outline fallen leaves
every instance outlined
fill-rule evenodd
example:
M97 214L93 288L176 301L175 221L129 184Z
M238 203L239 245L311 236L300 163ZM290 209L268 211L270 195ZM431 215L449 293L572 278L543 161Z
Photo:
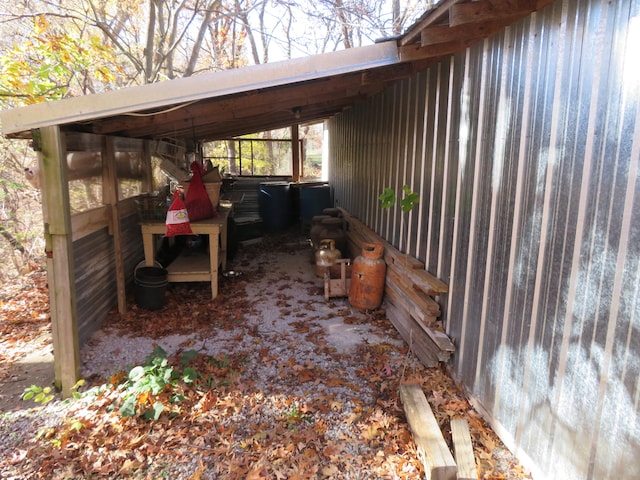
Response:
M173 285L169 290L166 309L152 313L130 305L127 315L111 314L106 327L130 336L145 334L154 338L196 332L197 336L180 344L184 351L193 349L227 331L234 347L212 359L203 354L190 359L190 365L199 375L193 383L181 386L184 399L177 405L162 397L171 408L154 421L119 416L111 393L105 392L93 399L84 399L68 411L67 421L46 431L40 440L31 439L5 460L25 472L48 478L64 463L67 477L111 478L115 477L158 478L291 479L418 478L424 475L398 396L398 385L408 380L421 382L444 433L452 416L468 418L481 478L528 478L443 369L426 369L414 360L381 310L360 315L347 308L324 302L322 289L291 273L274 283L273 302L281 318L289 318L286 332L265 323L252 323L247 320L261 314L259 306L245 295L252 281L274 266L267 264L250 274L248 262L242 279L221 280L219 297L211 301L208 285ZM381 341L361 344L355 351L344 351L330 345L321 322L338 318L346 325L373 329ZM23 320L40 322L44 299L36 296L35 310L27 301L30 295L24 293L10 308L28 311ZM289 290L294 285L317 296L318 301L298 300ZM280 238L272 244L266 236L262 248L272 254L288 247ZM102 381L118 385L127 379L126 373L113 372L111 377ZM268 379L260 378L267 369L274 372ZM46 294L46 282L41 282L39 292ZM513 468L505 472L503 465L511 464ZM10 307L6 299L0 310ZM309 313L318 312L311 321Z

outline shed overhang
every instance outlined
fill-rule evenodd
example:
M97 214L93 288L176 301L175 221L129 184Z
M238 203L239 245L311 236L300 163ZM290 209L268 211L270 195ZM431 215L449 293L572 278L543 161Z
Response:
M222 71L91 95L37 104L0 112L0 126L4 135L15 138L30 138L34 129L55 126L71 131L148 139L167 139L204 141L231 137L329 118L378 92L394 81L405 78L497 32L507 25L548 4L554 0L481 0L477 1L444 0L427 12L401 36L372 45L273 63L250 66L234 70Z

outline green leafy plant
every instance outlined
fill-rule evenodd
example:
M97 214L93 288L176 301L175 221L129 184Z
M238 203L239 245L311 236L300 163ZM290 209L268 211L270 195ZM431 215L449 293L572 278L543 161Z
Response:
M181 365L185 367L180 370L171 365L167 357L167 352L158 346L146 360L144 365L135 367L130 370L124 383L119 386L123 393L122 400L119 410L123 417L141 416L148 420L158 420L167 407L163 400L173 403L177 403L185 397L178 390L178 382L193 383L199 375L193 367L187 367L189 360L197 356L197 352L188 351L183 354Z
M419 195L411 190L411 188L407 185L403 185L402 190L402 197L400 200L400 206L403 213L408 214L415 206L419 204ZM378 198L380 202L381 207L387 209L396 205L397 199L396 193L393 189L386 187L383 192ZM405 227L408 231L408 223L405 221ZM405 256L409 254L406 251Z
M36 385L32 385L29 387L25 388L22 395L22 400L27 401L32 400L36 403L44 405L52 401L55 397L52 387L41 387ZM73 398L79 398L83 395L77 390L84 384L84 380L80 379L72 388L72 394Z
M296 425L303 422L307 422L309 423L313 421L313 419L311 415L300 411L299 406L295 403L293 403L286 414L286 421L288 429L295 428Z
M53 389L50 387L42 387L34 385L29 386L31 387L26 387L21 398L26 401L32 400L36 403L44 405L46 404L55 398L54 394L52 393Z
M401 210L405 213L410 212L419 202L419 197L417 193L412 191L408 185L403 185L402 190L403 196L400 201ZM378 198L381 203L381 207L386 209L394 206L397 200L395 191L387 186Z

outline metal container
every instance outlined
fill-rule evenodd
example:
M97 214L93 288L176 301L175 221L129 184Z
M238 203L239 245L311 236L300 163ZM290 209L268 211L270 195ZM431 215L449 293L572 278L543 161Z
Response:
M335 242L330 239L324 239L320 241L320 246L315 253L315 272L317 276L324 277L325 271L335 264L337 260L341 258L341 252L335 248Z
M381 304L384 291L386 270L386 264L383 258L384 245L380 243L363 243L361 255L355 259L352 266L351 285L349 295L349 302L355 308L362 310L370 310L378 308Z

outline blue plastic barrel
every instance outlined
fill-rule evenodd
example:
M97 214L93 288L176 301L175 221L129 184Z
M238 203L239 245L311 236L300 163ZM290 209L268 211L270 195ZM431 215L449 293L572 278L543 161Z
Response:
M272 231L276 231L288 228L292 223L292 201L290 193L290 182L265 182L259 184L259 206L264 228Z
M329 184L321 185L301 186L299 195L300 203L300 217L303 224L310 224L313 217L323 213L323 209L331 207L331 193Z

